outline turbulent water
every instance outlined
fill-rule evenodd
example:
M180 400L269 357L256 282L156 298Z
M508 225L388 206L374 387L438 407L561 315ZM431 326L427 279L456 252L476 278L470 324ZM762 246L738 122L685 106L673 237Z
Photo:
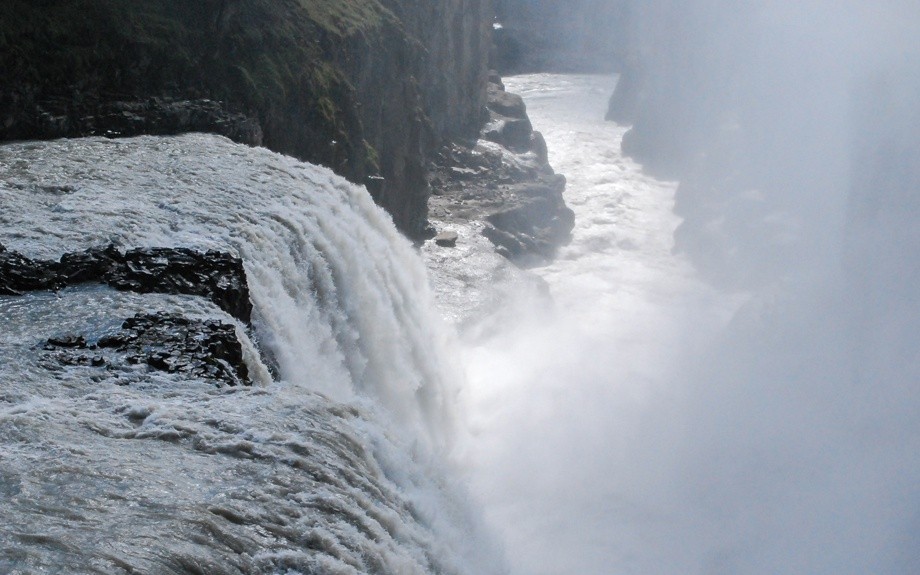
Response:
M524 95L530 117L547 138L552 166L567 176L566 202L577 214L573 242L561 250L555 263L533 271L545 288L522 290L526 282L496 263L486 284L504 286L495 302L465 322L464 352L469 380L466 407L470 432L465 447L471 480L491 522L503 533L515 574L594 573L660 573L644 554L652 547L661 554L668 546L663 525L673 521L674 506L647 485L666 479L669 407L678 401L681 390L669 383L727 320L738 301L707 288L684 259L672 253L674 231L680 220L672 212L676 183L657 181L620 153L620 141L626 128L601 121L616 78L605 76L532 75L505 79L509 90ZM434 262L435 268L452 277L457 263ZM441 282L441 299L450 308L453 300Z
M462 353L469 380L463 396L468 434L461 446L471 485L491 524L502 535L514 575L589 574L677 575L774 575L778 573L913 575L920 566L920 423L916 384L920 368L916 331L917 297L904 291L906 273L873 272L898 245L883 243L896 234L877 226L852 257L855 281L833 270L840 262L824 261L819 274L788 275L749 293L729 293L709 286L673 246L679 219L673 212L676 183L657 181L619 151L625 127L602 121L614 77L535 75L505 79L509 90L524 95L533 124L545 134L553 166L569 178L565 199L577 214L573 239L553 264L523 275L479 251L475 225L463 230L457 251L428 250L439 300L462 331ZM473 303L455 295L460 288Z
M250 388L219 388L175 375L150 373L143 369L106 370L93 367L63 367L42 356L41 345L50 336L85 333L91 341L110 332L136 312L164 311L234 321L210 303L193 297L123 294L97 285L0 299L0 499L0 573L487 573L501 570L441 456L450 442L454 381L436 316L431 313L425 267L366 192L323 169L212 136L189 135L175 138L91 139L0 146L0 243L31 257L55 258L64 253L112 243L121 247L157 246L228 249L243 257L255 308L252 329L236 324L256 384Z
M243 257L255 307L252 326L235 323L255 386L227 389L147 369L61 366L41 351L46 338L75 332L99 339L137 312L163 311L235 321L201 297L123 294L98 285L0 299L0 573L454 574L817 575L914 575L920 567L920 450L916 289L881 265L859 267L898 247L875 223L851 239L853 270L881 270L869 276L785 277L754 293L728 293L709 286L674 248L676 182L657 181L619 152L624 127L601 121L615 77L536 75L506 79L509 90L523 94L533 122L547 137L552 165L568 177L567 202L577 214L573 240L551 265L522 272L495 254L476 221L460 226L456 249L425 244L420 258L365 193L324 169L206 135L118 140L91 139L0 145L0 243L31 257L52 258L91 246L178 246L228 250Z

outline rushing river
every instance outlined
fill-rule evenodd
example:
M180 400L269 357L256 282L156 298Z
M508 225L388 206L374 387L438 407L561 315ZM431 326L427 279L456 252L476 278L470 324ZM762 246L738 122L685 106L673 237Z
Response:
M123 294L98 284L0 299L0 573L304 575L308 574L717 575L914 575L920 567L920 462L916 282L885 270L906 270L898 257L860 268L898 246L871 220L852 242L852 270L878 270L851 281L844 270L817 277L789 277L748 293L726 293L708 285L674 247L676 183L656 180L619 152L624 127L601 121L615 77L535 75L507 79L509 90L523 94L535 126L545 133L553 166L568 177L567 201L577 215L574 237L552 264L523 272L497 256L474 221L458 227L458 247L423 246L420 257L365 192L324 169L208 135L114 140L97 138L0 145L0 244L37 259L98 246L175 246L229 251L242 257L252 292L253 322L245 326L200 297ZM227 389L137 365L110 369L58 363L42 349L48 338L78 332L94 343L132 315L160 311L233 323L255 385Z
M669 385L718 328L726 323L736 299L715 292L697 278L691 265L672 251L674 231L680 220L672 212L676 183L656 180L619 152L624 127L602 121L615 77L537 75L506 78L507 89L524 96L532 122L546 136L552 166L569 179L565 199L577 217L572 241L551 265L531 270L549 290L521 289L526 282L503 279L515 275L495 263L489 281L507 295L487 309L486 318L465 323L464 349L469 382L465 398L470 429L465 455L474 485L489 518L504 537L516 574L589 573L631 573L638 567L650 568L644 549L666 549L665 541L647 541L664 535L674 507L649 485L666 480L671 425L664 425L682 390Z
M474 229L460 229L467 241L449 256L438 250L427 251L441 305L460 327L468 384L462 397L468 433L458 452L489 522L503 540L514 575L588 574L593 575L774 575L778 573L909 575L920 566L917 525L920 514L920 432L916 386L918 368L916 295L905 296L903 275L873 274L869 289L864 275L847 276L833 260L797 276L795 270L750 292L725 292L710 286L674 246L674 233L681 220L673 212L676 182L657 181L619 151L625 128L602 120L616 78L601 76L529 75L505 79L508 90L522 94L535 127L545 134L553 167L569 178L565 199L576 215L575 235L553 264L522 273L482 254ZM890 231L878 228L852 260L892 249L881 242ZM880 268L872 255L865 269Z

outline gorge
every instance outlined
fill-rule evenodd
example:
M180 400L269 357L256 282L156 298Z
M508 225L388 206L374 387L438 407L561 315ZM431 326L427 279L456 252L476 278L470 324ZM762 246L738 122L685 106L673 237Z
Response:
M563 4L536 0L381 0L7 1L0 27L0 442L0 573L211 574L488 574L913 575L920 570L920 403L918 187L920 183L920 14L912 0L790 2L579 0Z

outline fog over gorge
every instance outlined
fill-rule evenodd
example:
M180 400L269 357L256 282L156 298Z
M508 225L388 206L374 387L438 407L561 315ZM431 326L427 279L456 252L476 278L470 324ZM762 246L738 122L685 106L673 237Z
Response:
M515 362L537 373L530 383L514 382L538 397L542 385L556 388L542 400L531 399L544 428L516 420L509 427L535 433L536 453L502 452L531 473L556 474L556 486L536 488L539 512L579 558L566 562L545 548L552 538L533 531L534 543L518 542L531 572L752 574L914 574L920 570L920 227L920 4L912 1L762 2L703 0L692 2L657 1L625 3L629 18L617 28L629 40L617 56L621 77L607 117L632 129L623 136L623 149L653 177L677 182L673 208L680 221L673 233L674 256L691 264L702 281L739 308L694 304L698 314L680 313L675 293L665 292L664 319L634 311L607 312L604 297L554 280L561 262L543 273L557 302L581 298L588 314L557 309L542 333L528 323L529 344L515 346ZM546 131L553 165L569 177L568 200L582 219L574 195L586 182L572 171L589 162L582 156L560 159L561 146L587 136L572 131L555 139L534 109L538 99L527 100L537 127ZM645 332L668 346L642 359L618 339L632 322L646 322ZM509 504L503 521L520 525L528 516L524 504ZM578 228L575 241L560 259L582 257ZM635 370L648 374L654 384L639 385ZM722 326L717 314L728 309L731 319ZM491 355L482 365L497 369Z
M1 1L0 38L0 575L893 575L920 575L920 0L139 0Z

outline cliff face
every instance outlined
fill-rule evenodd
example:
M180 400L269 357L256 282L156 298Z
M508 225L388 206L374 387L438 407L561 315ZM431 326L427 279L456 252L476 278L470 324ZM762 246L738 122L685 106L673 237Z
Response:
M854 0L833 6L811 0L756 6L728 6L725 2L713 1L674 6L671 2L634 2L635 30L629 61L612 100L609 118L633 124L623 141L623 149L656 174L680 179L675 209L684 220L676 234L676 247L690 255L698 268L725 285L748 287L774 281L840 258L839 238L847 233L851 182L862 161L850 145L857 122L880 125L879 113L854 108L854 86L866 85L897 94L916 71L899 76L898 67L917 60L917 3L897 0L872 8ZM902 123L914 121L905 113Z
M427 158L445 139L475 136L485 102L486 66L491 0L451 0L435 3L410 0L206 0L185 3L166 0L81 0L77 2L8 0L0 30L0 140L101 135L165 134L186 131L210 131L328 166L355 182L365 183L401 229L412 237L424 232L428 189L424 175Z
M528 73L542 71L577 71L606 72L616 68L626 42L626 31L624 25L628 18L630 6L626 0L568 0L564 2L553 0L495 0L497 22L493 66L501 73Z
M389 211L400 228L412 237L425 233L429 189L426 175L428 162L437 148L448 139L475 139L482 121L486 102L487 60L491 41L488 27L492 9L490 0L457 0L446 2L431 2L427 0L382 0L382 4L399 20L396 36L377 46L365 45L366 37L352 38L352 46L345 54L358 56L343 64L354 84L361 106L361 116L369 144L378 152L380 173L385 179L368 185L375 200Z

